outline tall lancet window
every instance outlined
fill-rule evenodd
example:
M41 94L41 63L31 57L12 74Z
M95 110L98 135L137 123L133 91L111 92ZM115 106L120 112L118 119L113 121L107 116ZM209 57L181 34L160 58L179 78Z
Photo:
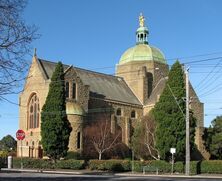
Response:
M69 98L69 82L66 82L65 85L65 92L66 98Z
M28 124L27 128L30 129L38 128L39 126L40 108L39 110L39 100L36 94L33 94L30 99L28 106L28 117L27 126Z
M73 82L72 89L72 97L73 99L77 99L77 90L76 92L77 87L75 82Z

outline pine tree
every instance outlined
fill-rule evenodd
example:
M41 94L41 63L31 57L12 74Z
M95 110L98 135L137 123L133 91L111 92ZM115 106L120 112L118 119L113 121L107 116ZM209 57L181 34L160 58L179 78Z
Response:
M185 119L185 111L186 107L184 99L186 95L184 75L181 64L177 60L170 70L167 82L162 94L161 95L158 103L154 106L153 112L157 125L155 135L156 133L156 146L160 154L161 159L169 159L171 155L170 150L172 147L176 148L176 152L175 157L178 160L184 160L185 154L185 137L186 131L185 133L186 128ZM192 129L190 129L191 147L194 150L194 134L195 130L194 128L195 124L195 120L192 113L190 115L190 124Z
M213 127L206 128L205 133L203 137L205 141L205 145L208 151L210 152L212 160L213 159L222 159L222 116L218 116L211 122L212 126Z
M58 63L52 76L50 85L49 86L49 91L47 96L46 101L42 109L41 116L41 135L42 139L41 141L43 148L44 154L55 161L60 158L65 156L67 153L70 133L72 129L70 124L68 120L67 119L66 110L64 80L63 66L61 62L58 62Z

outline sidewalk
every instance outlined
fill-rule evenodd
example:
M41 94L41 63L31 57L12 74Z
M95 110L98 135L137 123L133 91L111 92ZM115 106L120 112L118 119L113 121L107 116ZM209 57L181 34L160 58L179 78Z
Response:
M80 170L50 170L32 169L15 169L1 168L1 171L6 172L24 172L39 173L58 174L77 175L107 175L111 174L116 176L131 177L163 177L168 178L166 177L173 178L196 178L215 179L222 179L222 174L203 174L187 176L186 175L178 174L170 175L172 174L152 174L146 173L148 174L127 172L121 173L116 173L101 171L95 170L97 171L87 170L86 169Z
M12 168L12 169L5 168L1 168L1 171L6 172L24 172L39 173L47 173L62 174L74 174L74 175L78 174L82 174L82 172L76 171L75 170L71 171L65 171L55 170L51 170L35 169L16 169Z
M174 175L168 174L153 174L145 173L147 174L140 173L136 173L129 172L125 173L117 173L114 175L121 176L130 176L134 177L132 176L141 177L163 177L167 178L165 177L174 178L197 178L214 179L222 179L222 174L204 174L192 175L188 176L180 174L172 174Z

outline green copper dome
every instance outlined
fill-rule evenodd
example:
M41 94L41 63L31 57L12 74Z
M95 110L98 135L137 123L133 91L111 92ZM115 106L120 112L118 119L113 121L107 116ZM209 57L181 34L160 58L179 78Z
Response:
M166 61L164 56L162 52L157 48L150 46L147 44L138 44L135 46L130 48L124 52L120 59L119 64L124 64L129 62L142 61L154 61L166 64Z
M141 12L139 18L139 27L136 32L136 46L130 48L124 52L120 59L119 63L120 65L123 64L130 62L143 61L152 61L159 62L165 64L167 64L165 58L163 54L159 49L149 45L148 42L149 29L145 26L145 19Z

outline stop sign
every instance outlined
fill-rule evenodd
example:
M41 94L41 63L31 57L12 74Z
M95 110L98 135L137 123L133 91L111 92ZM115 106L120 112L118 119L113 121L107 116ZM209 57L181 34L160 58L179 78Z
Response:
M25 137L25 132L22 130L18 130L16 133L16 138L19 140L23 140Z

